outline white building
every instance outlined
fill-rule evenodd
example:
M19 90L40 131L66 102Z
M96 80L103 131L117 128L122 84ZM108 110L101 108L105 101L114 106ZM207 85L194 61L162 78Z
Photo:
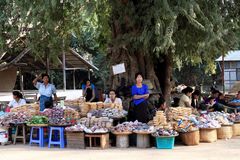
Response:
M238 82L240 82L240 50L235 50L237 51L229 51L227 55L224 58L224 82L226 91L227 91L231 90L234 85ZM215 60L221 65L222 60L222 56Z

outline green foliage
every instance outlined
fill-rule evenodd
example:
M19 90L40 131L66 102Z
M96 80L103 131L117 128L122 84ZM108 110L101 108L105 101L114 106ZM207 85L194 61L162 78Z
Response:
M127 27L121 29L118 35L113 42L116 49L128 45L133 51L138 48L142 48L146 54L150 54L154 57L158 57L162 54L172 53L174 61L177 64L185 63L186 64L202 63L206 61L209 67L213 66L214 60L219 56L228 51L236 48L238 41L237 32L239 29L239 1L235 0L231 1L225 0L213 0L209 1L195 0L183 0L179 1L165 0L150 0L146 1L142 0L130 0L126 3L116 0L111 1L113 19L114 18L119 21L119 27L124 23Z

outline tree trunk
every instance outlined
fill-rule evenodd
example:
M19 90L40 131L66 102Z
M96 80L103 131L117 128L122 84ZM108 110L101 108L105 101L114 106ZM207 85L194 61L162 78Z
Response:
M153 85L154 89L160 89L160 86L158 78L155 73L153 59L150 52L148 53L141 48L141 44L139 48L131 45L133 44L127 40L123 40L120 44L119 39L122 39L126 35L132 35L136 36L144 30L141 26L133 25L129 25L132 17L128 15L123 11L113 8L112 17L111 30L112 28L112 40L111 44L109 48L108 58L110 59L110 67L117 64L124 63L125 65L126 72L118 75L113 75L113 72L111 72L110 81L110 86L115 89L120 85L122 77L123 77L128 85L133 85L135 82L135 73L140 72L144 75L144 79L150 80ZM122 7L126 6L129 0L121 0ZM121 7L119 6L112 6L115 7ZM119 17L125 17L122 19ZM116 3L118 2L113 2Z
M171 101L171 90L172 86L171 81L172 72L173 68L172 53L169 53L169 54L165 56L165 64L166 68L165 69L164 84L163 94L165 101L166 99L167 104L170 104L171 103L170 99Z
M169 54L166 54L160 57L158 61L157 61L155 65L156 67L155 69L159 80L161 85L160 85L164 99L165 99L168 105L170 105L171 96L172 80L171 81L172 77L171 78L173 69L172 53L170 52L167 53ZM158 69L161 68L161 70Z

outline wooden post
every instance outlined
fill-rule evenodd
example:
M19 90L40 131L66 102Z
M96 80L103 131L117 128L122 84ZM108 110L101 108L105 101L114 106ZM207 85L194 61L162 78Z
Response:
M20 81L20 90L22 93L24 89L23 78L23 77L21 69L19 69L19 73Z
M76 86L75 73L75 68L73 71L73 89L76 90Z
M223 94L225 94L225 86L224 73L225 69L224 64L224 52L222 55L222 84L223 90Z
M63 47L62 60L63 74L63 90L66 91L66 61L64 49L64 39L63 42Z
M90 69L88 67L88 78L90 81L91 76L90 78Z

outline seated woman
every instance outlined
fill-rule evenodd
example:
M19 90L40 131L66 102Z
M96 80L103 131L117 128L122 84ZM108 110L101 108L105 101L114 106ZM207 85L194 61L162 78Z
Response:
M179 102L179 106L182 107L192 107L191 104L191 98L190 98L192 94L193 90L191 87L186 87L186 88L182 90L183 95L181 97Z
M109 93L109 98L106 98L104 102L104 105L108 107L109 107L113 104L116 104L122 106L122 100L121 99L116 97L116 93L115 90L110 90Z
M9 102L11 103L8 104L8 107L12 108L24 105L26 104L25 98L24 100L22 94L18 91L14 91L12 92L13 96L13 100Z

